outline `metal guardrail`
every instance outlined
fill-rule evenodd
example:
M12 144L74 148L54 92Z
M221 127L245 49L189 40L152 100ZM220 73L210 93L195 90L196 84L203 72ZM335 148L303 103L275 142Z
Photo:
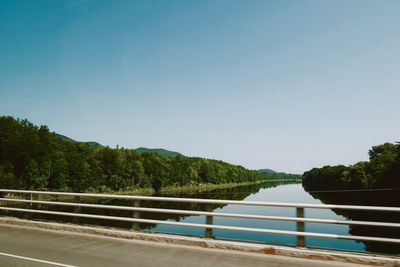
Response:
M0 189L0 193L13 194L22 194L27 195L29 199L14 198L6 197L0 198L0 203L28 203L30 208L19 208L4 206L0 206L0 210L16 211L21 212L65 216L79 218L88 218L130 222L134 223L134 228L138 228L138 223L160 224L201 228L205 228L204 237L209 238L213 238L213 229L285 235L296 236L296 246L301 247L306 247L305 237L312 237L351 240L395 243L400 244L400 239L379 237L363 236L356 236L308 232L305 231L305 223L313 223L368 226L387 227L400 228L400 223L365 221L341 220L310 218L305 217L305 209L335 209L350 210L373 211L400 212L400 208L396 207L363 206L345 205L337 205L294 203L225 200L163 197L134 196L126 195L100 194L55 192L20 190ZM296 217L275 216L229 213L213 212L210 205L214 204L223 204L255 206L275 207L296 208ZM288 221L296 222L296 231L254 228L219 225L213 224L213 217L224 217L250 219ZM193 215L204 215L206 218L205 224L176 222L172 221L145 219L140 217L140 212L148 212L170 214ZM194 203L201 203L206 204L207 210L203 211L168 209L152 208L140 207L141 201L171 202ZM80 212L82 207L87 208L132 211L133 215L132 218L126 217L86 214ZM80 203L81 198L123 199L128 200L133 200L133 206L123 206ZM74 207L74 212L63 212L33 209L33 204L40 205L50 205ZM38 195L69 196L74 198L74 202L34 200L32 195Z

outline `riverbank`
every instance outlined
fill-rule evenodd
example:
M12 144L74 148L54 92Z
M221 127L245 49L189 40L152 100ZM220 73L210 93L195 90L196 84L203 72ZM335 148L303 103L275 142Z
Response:
M178 186L172 186L164 187L158 192L162 195L186 194L208 192L214 190L223 189L227 189L239 187L244 186L260 184L265 183L291 183L289 182L297 183L301 183L301 180L275 179L277 180L261 180L253 182L232 183L210 184L212 183L201 184L197 184ZM130 190L113 191L99 192L102 193L118 194L127 195L137 195L150 196L155 194L155 190L152 188L137 188Z
M274 180L261 180L253 182L231 183L213 184L209 183L205 184L198 184L179 186L171 186L165 187L160 190L159 195L164 196L171 196L186 195L197 194L214 191L215 190L224 190L237 188L242 187L258 185L263 184L289 184L301 183L300 179L296 180L290 179L276 179ZM104 194L127 195L147 196L151 196L155 195L155 190L150 187L146 188L134 188L127 190L114 191L108 188L103 188L103 190L89 190L81 193ZM48 200L69 201L73 202L77 200L72 196L70 196L37 195L39 196L34 196L35 199L39 200ZM9 198L23 198L23 195L17 194L12 194L7 196ZM90 202L90 199L81 199L81 201L86 202Z

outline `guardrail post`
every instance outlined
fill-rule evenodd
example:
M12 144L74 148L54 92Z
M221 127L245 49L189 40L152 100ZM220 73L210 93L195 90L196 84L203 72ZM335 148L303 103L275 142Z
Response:
M211 228L205 228L205 232L204 234L205 238L213 238L213 229ZM208 225L212 225L213 223L213 216L209 215L207 215L206 218L206 224ZM213 211L212 206L209 204L207 204L206 209L206 211L211 212Z
M133 222L132 225L132 229L137 230L139 230L140 229L139 224L138 222ZM133 211L133 218L138 219L140 218L140 212L138 211ZM133 207L140 207L140 202L142 201L138 200L134 200L133 205Z
M32 201L33 200L33 195L31 192L29 195L29 200ZM32 202L29 204L30 209L34 208L33 207L33 203Z
M39 194L37 195L36 196L36 200L41 201L42 200L42 196ZM36 207L37 209L41 209L42 207L42 205L41 204L37 204Z
M33 194L31 193L27 194L25 194L25 199L32 201L33 199ZM25 213L24 216L25 219L31 219L32 215L32 214L28 212L29 213ZM33 204L31 203L28 204L28 209L32 209L33 208Z
M74 209L74 213L81 213L81 207L77 206L75 206ZM80 203L81 201L80 196L75 196L74 198L74 202L76 203ZM73 217L73 223L74 223L78 224L80 220L80 218L78 217Z
M306 247L305 237L303 236L297 236L296 245L298 247ZM304 232L305 230L305 224L306 223L297 221L296 224L296 230L299 232ZM296 210L296 214L297 218L304 218L304 208L302 207L297 207Z

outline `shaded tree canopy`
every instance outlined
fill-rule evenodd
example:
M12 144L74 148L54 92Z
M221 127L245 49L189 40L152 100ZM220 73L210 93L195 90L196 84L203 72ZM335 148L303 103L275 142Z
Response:
M322 168L315 168L303 174L303 185L306 190L332 190L355 189L400 188L400 144L385 143L381 145L373 146L369 151L369 161L359 162L353 165L349 166L340 165L336 166L325 166Z
M195 157L187 157L179 154L175 157L169 157L154 153L139 153L133 149L104 147L100 145L94 145L90 143L78 142L49 131L47 126L35 126L27 120L15 119L9 116L0 116L0 188L72 191L76 192L114 190L122 190L143 187L153 187L156 191L165 186L176 186L205 183L233 183L280 179L298 179L297 175L278 173L262 173L239 166L230 164L222 161Z

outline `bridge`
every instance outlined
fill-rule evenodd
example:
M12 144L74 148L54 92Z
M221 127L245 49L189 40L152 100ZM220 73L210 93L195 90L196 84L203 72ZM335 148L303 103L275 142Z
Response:
M356 210L372 212L400 212L400 208L392 207L289 203L206 199L160 197L39 191L0 189L0 210L4 216L0 218L0 266L289 266L348 266L371 265L400 266L400 258L395 255L391 256L317 249L307 247L307 237L379 242L400 246L400 239L383 237L369 236L341 235L329 233L306 232L305 223L313 223L385 227L396 229L400 228L400 223L386 222L306 218L305 209L327 209ZM213 230L226 230L247 233L272 234L296 237L295 247L289 247L238 241L216 240ZM245 225L235 226L215 224L214 217L222 217L261 220L288 221L295 222L296 230L281 230L249 227ZM214 205L232 205L289 208L295 209L295 216L291 217L240 213L213 212ZM170 225L204 229L204 238L152 233L146 233L139 230L142 224ZM169 214L190 216L200 215L205 217L204 223L193 223L143 218L145 213ZM196 210L144 207L143 202L187 203L202 204L205 210ZM130 223L134 231L95 226L82 225L78 219L91 219L97 222L112 221ZM73 218L75 224L34 220L33 215L57 216L57 218ZM81 212L86 208L102 211L121 211L130 212L131 217ZM110 205L88 200L127 200L133 205ZM72 210L60 211L64 208L72 208Z

